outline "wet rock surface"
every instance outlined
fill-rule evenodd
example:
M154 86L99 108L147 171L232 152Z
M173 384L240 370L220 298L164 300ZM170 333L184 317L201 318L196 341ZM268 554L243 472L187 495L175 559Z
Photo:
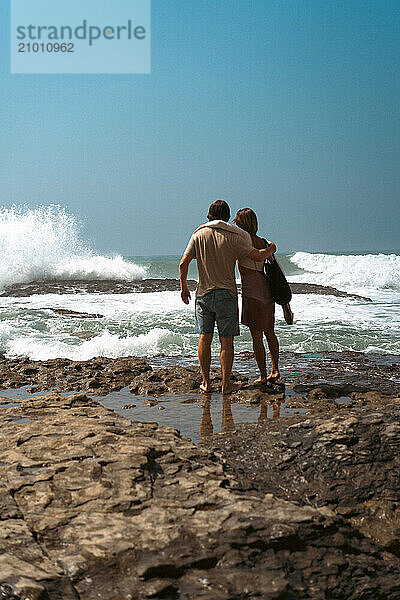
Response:
M392 398L400 394L400 357L395 355L376 355L350 351L336 352L329 351L316 353L282 353L283 374L287 375L288 383L295 393L302 395L306 395L317 386L323 389L335 388L334 396L347 396L357 392L363 394L369 391L376 391L383 394L389 394Z
M293 294L310 294L325 295L329 295L337 297L344 297L357 299L369 302L373 301L369 297L365 297L355 294L351 294L337 289L330 286L325 286L317 284L303 283L290 283L290 287Z
M102 357L98 357L85 361L74 361L67 359L54 359L43 361L33 361L27 358L13 359L6 359L0 362L0 385L1 389L12 388L17 388L28 385L32 386L30 392L48 391L55 388L61 391L86 391L99 396L105 395L113 391L117 391L130 384L133 378L137 375L151 370L150 365L142 359L134 357L128 357L113 359Z
M82 393L67 397L51 394L22 401L18 406L1 409L0 417L0 597L9 600L132 600L148 598L230 600L247 598L280 599L362 598L395 599L400 598L400 561L393 553L384 551L341 516L324 507L302 506L283 499L285 490L279 488L280 499L248 485L243 474L236 476L214 451L197 447L173 429L152 424L133 423L104 408ZM341 442L353 432L360 436L358 421L342 424ZM379 434L392 441L398 434L386 426ZM333 434L329 428L319 432L319 438ZM386 448L386 460L391 461L392 451ZM394 494L394 477L389 485ZM297 433L296 442L305 435Z
M103 318L104 315L96 313L94 314L76 311L74 310L59 308L45 308L41 310L49 310L59 315L72 318L81 318L96 319Z
M130 386L131 393L135 394L155 396L155 397L170 393L179 394L185 394L199 391L199 387L202 381L202 377L199 367L191 367L171 366L164 368L140 373L134 377ZM212 368L210 372L212 389L220 392L222 385L221 369ZM244 384L248 381L248 378L233 371L232 377L232 381Z
M129 293L145 293L161 291L180 291L179 279L146 279L134 281L102 280L51 280L35 281L28 283L14 284L6 288L0 295L0 296L17 297L26 297L34 294L41 295L47 294L100 293L124 294ZM198 283L194 280L188 280L189 290L194 291Z
M135 357L108 358L98 357L84 361L75 361L68 359L54 359L39 361L23 358L10 359L0 354L0 389L32 386L32 391L48 391L55 388L61 391L86 391L101 396L130 385L132 393L159 396L166 393L185 394L197 389L201 381L199 368L194 366L181 367L176 364L184 361L185 357L155 357L147 360ZM282 377L276 384L262 387L253 385L248 377L235 372L234 381L245 383L240 396L244 402L255 403L261 399L260 391L265 394L281 394L284 390L284 384L298 396L303 398L308 406L314 404L310 400L319 401L320 408L322 399L331 400L345 396L361 406L366 392L375 392L392 397L400 394L400 359L395 356L366 355L356 352L324 352L313 354L299 354L286 352L281 355ZM247 363L254 363L253 353L244 352L237 356L239 366L247 368ZM220 369L213 368L212 373L212 384L216 392L221 389ZM83 337L90 336L92 332L75 332ZM158 368L158 363L170 365ZM321 391L315 392L315 387ZM150 359L154 369L150 365Z
M245 375L235 375L245 385L229 402L260 406L265 409L258 425L227 426L228 434L215 436L199 447L173 429L152 423L135 423L115 414L81 392L65 398L57 393L25 399L0 398L0 598L10 600L133 600L145 598L228 599L256 598L313 599L400 598L400 478L399 473L400 419L399 357L375 357L352 352L311 355L284 354L284 377L274 386L256 387ZM171 366L158 369L139 358L95 359L80 362L58 359L51 361L0 358L2 389L30 384L35 391L58 387L59 391L84 390L100 396L129 385L133 394L148 395L148 402L156 406L162 394L175 394L184 401L185 395L198 390L199 368ZM275 417L282 403L299 407L308 415L267 420L267 404L273 404ZM220 388L220 371L214 368L211 379L216 393ZM240 357L245 365L247 354Z
M210 444L213 450L222 452L228 470L237 480L242 489L264 493L268 492L287 500L314 507L326 507L349 520L353 527L372 539L383 548L400 556L400 424L400 399L380 398L379 409L376 404L377 394L366 393L363 397L363 410L352 410L333 415L324 412L323 416L314 414L312 418L298 417L292 419L268 420L256 425L242 425L234 435L215 440Z
M136 281L96 280L47 280L16 284L7 287L0 295L0 297L24 297L44 294L101 293L123 294L135 292L144 293L163 291L180 291L179 280L175 279L144 279ZM330 295L338 297L349 297L370 302L371 299L354 294L350 294L332 287L315 284L301 283L291 283L290 286L294 294L307 294ZM194 280L188 280L189 290L194 291L198 283Z

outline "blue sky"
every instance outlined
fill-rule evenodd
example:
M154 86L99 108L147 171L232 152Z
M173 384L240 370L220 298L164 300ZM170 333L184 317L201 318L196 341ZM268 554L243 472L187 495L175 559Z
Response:
M86 234L98 250L132 255L181 253L195 225L204 221L209 203L218 197L227 200L234 211L248 205L259 215L261 233L276 241L279 251L399 250L400 122L399 34L400 8L398 1L342 0L152 0L152 75L9 75L9 1L0 3L0 116L2 127L0 143L0 204L62 204L83 219Z

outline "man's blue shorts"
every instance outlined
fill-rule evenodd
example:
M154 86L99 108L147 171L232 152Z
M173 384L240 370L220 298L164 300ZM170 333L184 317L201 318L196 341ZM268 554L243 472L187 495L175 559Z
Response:
M215 321L217 324L218 332L220 337L231 337L239 335L239 325L238 300L231 295L226 289L218 289L212 291L201 297L196 297L195 305L196 333L201 334L212 334L214 331Z

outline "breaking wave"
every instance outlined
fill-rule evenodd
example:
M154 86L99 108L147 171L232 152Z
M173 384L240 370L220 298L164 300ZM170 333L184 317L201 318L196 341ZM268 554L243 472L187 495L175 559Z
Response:
M9 285L47 279L71 279L90 280L97 279L134 280L143 279L146 274L146 269L126 260L121 256L108 257L96 254L81 237L81 227L75 217L64 208L52 205L39 207L35 209L14 206L9 209L0 208L0 288Z
M291 278L292 279L301 282L315 283L354 291L361 289L393 290L400 291L400 256L395 254L334 255L302 252L297 252L289 260L306 272Z
M182 336L166 329L160 328L155 328L147 333L123 337L104 331L102 334L80 344L72 345L56 338L46 339L22 338L9 340L6 345L6 353L10 356L26 356L35 360L46 360L50 358L68 358L74 360L88 360L97 356L112 358L124 356L153 356L167 350L172 354L179 354L182 349Z

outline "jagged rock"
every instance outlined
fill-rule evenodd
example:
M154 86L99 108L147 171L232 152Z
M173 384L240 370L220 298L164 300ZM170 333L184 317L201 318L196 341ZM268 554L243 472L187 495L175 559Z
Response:
M189 394L195 392L200 392L199 387L202 381L200 370L198 367L190 367L172 366L148 372L143 372L134 377L130 386L131 393L141 395L145 395L158 396L171 393L176 394ZM222 382L221 373L219 369L212 368L210 373L211 377L211 385L214 390L220 390ZM247 378L239 375L238 373L232 373L232 381L245 383Z
M2 410L0 414L0 494L2 510L0 524L0 588L3 600L77 600L139 600L151 598L222 600L304 598L354 599L364 597L398 600L400 593L400 560L390 553L381 553L379 547L326 507L314 508L279 499L271 495L242 490L238 479L228 472L218 455L196 446L173 429L152 424L133 423L104 408L82 393L67 397L51 394L21 402L20 406ZM342 426L346 431L357 426L355 422ZM23 423L8 417L25 417ZM319 435L328 435L326 428Z
M309 408L310 403L307 399L302 396L293 396L289 398L288 399L285 405L286 408Z
M252 489L264 493L269 492L288 500L317 507L325 506L350 519L352 524L364 534L371 537L384 548L400 555L399 535L400 531L400 402L392 400L392 404L382 405L379 411L357 412L352 410L351 414L309 418L297 416L292 423L285 420L264 421L258 425L243 426L236 435L219 438L212 443L212 449L222 451L230 471L238 480L244 489Z
M96 337L97 334L89 331L78 331L76 332L72 332L70 335L74 337L76 337L80 339L89 340L95 337Z
M286 377L290 374L291 381L290 385L297 394L303 395L322 384L326 384L337 389L339 396L350 396L354 393L365 393L369 391L377 391L392 398L400 393L400 387L397 383L400 379L400 362L398 356L390 355L366 355L362 353L350 351L336 352L323 352L305 355L298 355L294 353L282 353L282 365L285 370ZM286 366L288 362L290 366L289 372Z
M393 397L389 394L383 394L379 391L373 390L361 392L354 392L350 394L351 397L355 404L359 404L362 405L367 404L371 406L381 406L389 402L393 402Z
M305 395L315 388L326 385L337 390L338 396L352 397L354 403L362 403L361 396L372 399L367 393L373 391L382 394L382 403L400 393L400 386L397 382L400 378L400 364L397 357L386 356L378 359L355 352L322 352L302 358L299 365L296 353L282 353L282 362L285 372L285 378L293 381L290 385L297 394ZM135 376L152 368L143 359L132 357L124 357L113 359L102 357L97 357L86 361L73 361L66 359L56 359L44 361L35 361L28 358L6 359L0 362L0 385L2 389L20 387L26 385L34 386L32 391L46 391L55 388L65 391L88 390L88 381L100 378L101 387L96 389L96 394L103 395L129 385ZM239 359L247 358L254 361L254 355L250 353L240 353ZM220 379L215 379L216 390L220 389ZM392 364L382 363L389 360L397 360ZM339 375L341 383L327 383L337 380ZM353 394L360 394L357 401L353 398ZM152 362L161 359L153 357ZM268 394L270 389L263 390ZM180 361L178 356L174 361Z
M343 390L337 387L330 385L323 385L313 388L307 395L307 399L310 401L314 401L322 399L334 399L338 398L343 394Z
M149 364L142 359L134 357L126 357L114 359L98 357L85 361L74 361L67 359L54 359L43 361L33 361L27 358L9 359L0 363L0 385L3 389L10 388L17 388L27 385L32 385L31 392L46 391L53 389L61 391L77 391L82 390L89 391L98 396L102 396L114 391L118 391L124 387L128 386L136 375L152 370Z
M266 401L270 403L277 401L283 401L285 394L285 383L279 383L259 385L250 384L244 387L236 393L234 395L235 402L241 402L245 404L255 405L259 405L261 402Z

